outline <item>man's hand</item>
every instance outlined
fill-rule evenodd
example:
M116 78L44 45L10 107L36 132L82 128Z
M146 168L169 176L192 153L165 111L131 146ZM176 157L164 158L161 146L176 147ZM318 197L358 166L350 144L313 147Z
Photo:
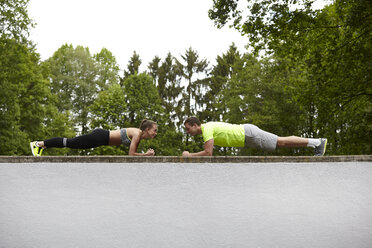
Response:
M214 141L215 140L211 139L204 143L204 145L205 149L202 151L194 153L191 153L187 151L184 151L182 154L182 156L213 156L213 149Z
M182 154L182 156L190 156L190 153L188 151L184 151Z

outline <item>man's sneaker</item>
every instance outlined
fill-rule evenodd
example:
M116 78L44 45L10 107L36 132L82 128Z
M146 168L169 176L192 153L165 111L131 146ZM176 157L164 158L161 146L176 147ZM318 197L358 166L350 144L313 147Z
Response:
M37 141L33 141L35 142L31 142L30 145L33 156L41 156L43 149L44 148L39 147L36 145Z
M320 139L321 143L319 146L315 147L314 151L314 155L317 156L322 156L324 155L326 150L327 140L326 138L322 138Z

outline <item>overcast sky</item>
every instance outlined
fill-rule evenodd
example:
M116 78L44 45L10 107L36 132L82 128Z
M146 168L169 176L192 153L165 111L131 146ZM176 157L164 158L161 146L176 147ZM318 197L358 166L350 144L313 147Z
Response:
M226 27L218 30L208 16L208 11L212 6L213 0L69 0L30 0L29 9L29 15L37 24L31 33L31 38L36 44L42 60L48 59L59 48L64 44L81 45L90 49L91 54L97 53L104 47L113 53L121 69L126 69L127 63L135 50L142 60L141 71L147 69L148 63L157 55L163 60L169 51L178 58L190 47L197 51L201 58L205 58L214 65L216 57L227 51L233 41L241 53L247 52L245 48L249 38L241 36L237 30ZM315 6L321 8L327 0L317 0Z
M215 58L228 50L233 41L241 53L245 51L245 46L248 39L241 36L239 32L229 28L217 29L208 16L208 10L212 7L213 0L100 0L30 0L29 9L29 15L37 24L31 33L31 38L36 44L42 60L49 58L59 48L64 44L81 45L90 49L91 54L97 53L104 47L113 53L121 69L125 69L132 54L136 51L142 60L141 70L147 69L147 65L156 55L164 59L169 51L178 58L190 47L197 51L201 58L206 58L210 63L215 64Z

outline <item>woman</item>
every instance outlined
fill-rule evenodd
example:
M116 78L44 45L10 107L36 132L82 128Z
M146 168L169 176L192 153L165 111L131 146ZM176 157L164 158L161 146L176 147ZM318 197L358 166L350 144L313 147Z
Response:
M76 149L84 149L93 148L105 145L116 146L122 144L129 147L129 155L134 156L154 156L155 154L154 150L150 149L145 153L137 153L137 149L139 144L142 139L153 139L157 134L157 126L156 122L149 120L143 120L141 123L139 128L123 128L119 130L110 131L103 129L94 129L91 133L73 138L63 138L57 137L42 141L34 141L30 143L32 154L35 156L41 156L43 149L55 147L56 148L62 148L66 147Z

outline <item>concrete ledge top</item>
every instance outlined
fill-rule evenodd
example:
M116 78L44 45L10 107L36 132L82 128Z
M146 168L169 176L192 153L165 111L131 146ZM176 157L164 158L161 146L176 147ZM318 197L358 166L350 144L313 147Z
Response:
M325 156L321 157L311 156L219 156L197 157L164 156L155 156L151 157L143 156L43 156L39 157L27 156L0 156L0 163L274 163L278 162L282 163L289 162L297 163L314 162L372 162L372 155L348 155L346 156Z

